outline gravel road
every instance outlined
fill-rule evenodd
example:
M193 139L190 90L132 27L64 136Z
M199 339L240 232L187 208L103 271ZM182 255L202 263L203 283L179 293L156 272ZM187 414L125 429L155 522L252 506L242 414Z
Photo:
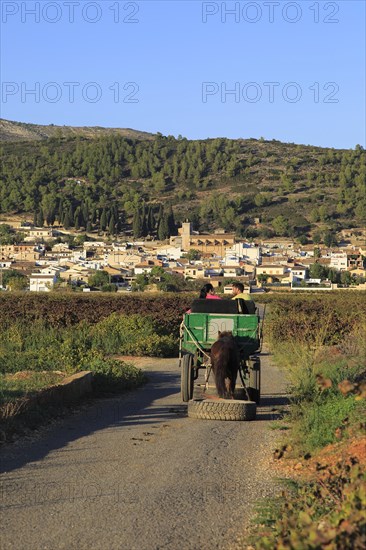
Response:
M271 362L271 356L264 354L262 358L263 399L254 422L226 422L189 419L186 414L186 405L181 403L179 391L180 376L177 359L150 359L137 362L149 375L149 383L141 388L117 398L105 399L84 407L44 430L37 437L12 444L2 449L0 488L0 507L1 519L0 550L83 549L94 550L222 549L232 547L245 530L253 514L253 508L260 499L274 493L275 465L271 456L279 433L269 428L277 415L276 410L284 401L283 375Z

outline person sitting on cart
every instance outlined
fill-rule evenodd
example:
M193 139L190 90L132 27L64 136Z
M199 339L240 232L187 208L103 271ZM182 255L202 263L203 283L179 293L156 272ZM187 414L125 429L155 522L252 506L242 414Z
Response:
M199 299L206 299L221 300L221 298L215 294L214 288L212 284L211 283L207 283L201 288L199 296ZM187 314L191 313L191 308L190 308L184 312Z
M199 299L215 299L220 300L221 298L215 294L215 291L213 286L211 283L207 283L201 288L200 292Z
M234 282L232 285L232 289L233 295L232 299L241 299L245 301L245 305L248 312L248 314L254 314L256 310L256 306L249 293L245 293L244 290L244 286L242 283L238 282Z

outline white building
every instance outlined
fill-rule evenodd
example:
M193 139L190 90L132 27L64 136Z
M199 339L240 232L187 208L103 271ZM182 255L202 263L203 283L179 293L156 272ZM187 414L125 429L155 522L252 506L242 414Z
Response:
M49 292L53 287L57 279L56 274L51 274L35 273L30 275L30 291L43 292Z
M308 270L306 267L302 266L294 266L290 268L290 281L293 282L297 282L302 281L306 279L308 274Z
M64 267L62 267L54 265L48 265L40 269L40 274L44 275L48 275L56 277L56 279L59 278L61 272L68 270Z
M330 262L329 266L340 271L345 270L347 270L347 254L345 253L331 253L330 258Z
M54 234L54 230L51 228L40 228L32 227L30 228L23 228L22 231L26 231L28 234L24 239L25 242L33 241L37 239L49 240L53 238Z
M161 247L157 248L156 253L157 257L165 257L169 260L176 260L180 259L182 254L182 250L181 247L169 246L164 246L166 247Z
M247 260L254 262L257 266L260 262L261 256L261 248L257 246L253 246L247 243L243 242L233 244L230 248L226 248L226 255L231 255L241 260Z

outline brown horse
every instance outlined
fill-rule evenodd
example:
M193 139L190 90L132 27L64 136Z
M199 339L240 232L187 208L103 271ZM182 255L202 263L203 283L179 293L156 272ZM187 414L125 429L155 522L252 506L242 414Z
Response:
M219 397L234 399L234 393L237 375L239 368L239 353L232 332L218 332L218 340L211 346L211 365L214 373L216 386Z

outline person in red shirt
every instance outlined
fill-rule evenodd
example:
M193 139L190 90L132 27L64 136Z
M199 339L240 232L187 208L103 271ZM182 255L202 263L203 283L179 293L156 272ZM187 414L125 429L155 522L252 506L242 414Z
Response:
M201 288L199 296L199 299L210 299L221 300L221 298L215 294L214 288L212 284L208 283ZM188 314L192 312L190 308L184 312Z
M200 292L199 299L218 299L220 300L221 298L215 294L214 288L212 284L210 283L206 283L202 288Z

